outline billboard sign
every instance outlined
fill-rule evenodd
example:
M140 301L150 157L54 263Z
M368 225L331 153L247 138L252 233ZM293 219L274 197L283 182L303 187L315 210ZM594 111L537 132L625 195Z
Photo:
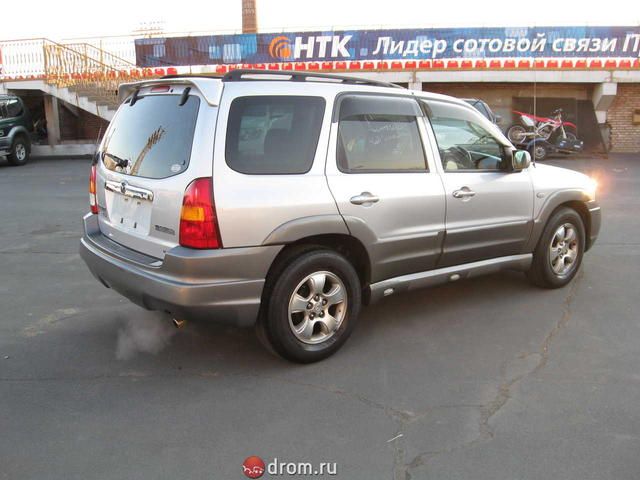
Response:
M502 28L455 28L327 31L194 36L135 39L137 65L141 67L220 64L330 61L503 58L550 58L555 57L570 58L601 57L640 58L640 26L630 27L524 27Z

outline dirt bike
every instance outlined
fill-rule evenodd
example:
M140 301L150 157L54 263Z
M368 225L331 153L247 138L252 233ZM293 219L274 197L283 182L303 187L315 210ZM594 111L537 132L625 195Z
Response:
M520 116L519 123L513 124L507 129L506 134L510 141L516 146L521 145L530 151L535 160L543 160L552 152L572 153L582 151L584 143L576 138L576 125L570 122L565 122L562 117L563 109L558 109L552 112L552 117L539 117L523 112L513 111Z

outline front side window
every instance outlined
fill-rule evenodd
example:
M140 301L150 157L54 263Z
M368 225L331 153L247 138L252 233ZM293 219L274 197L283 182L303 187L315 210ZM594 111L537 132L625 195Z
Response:
M412 99L400 98L396 99L375 97L353 96L344 99L341 104L337 144L337 161L341 170L350 173L421 171L426 171L426 161L418 124L416 105Z
M430 112L429 116L433 130L435 134L444 170L448 172L483 170L495 171L504 169L508 165L504 146L500 143L483 123L476 113L464 107L458 105L435 101L426 102Z
M313 163L320 133L325 107L325 100L320 97L292 96L251 96L236 98L231 105L226 136L226 161L230 168L241 173L250 174L302 174L309 171Z

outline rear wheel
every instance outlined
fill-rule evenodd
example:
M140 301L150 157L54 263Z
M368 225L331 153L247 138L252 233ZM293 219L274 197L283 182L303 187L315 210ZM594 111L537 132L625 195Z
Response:
M341 347L350 335L355 325L361 307L361 288L358 276L353 266L342 255L330 250L314 250L302 253L285 266L266 288L265 294L266 308L258 326L259 337L267 342L276 353L289 360L302 363L308 363L321 360L331 355Z
M570 282L576 274L581 263L584 252L585 240L585 231L582 219L576 211L567 207L563 207L557 210L549 220L544 230L534 253L533 262L528 274L529 279L536 285L546 288L559 288Z
M12 147L11 152L7 157L10 164L15 166L19 166L23 165L27 163L29 158L29 144L23 136L18 136L14 141Z
M514 124L507 129L506 135L511 142L515 145L521 144L525 142L527 130L523 125L518 124Z

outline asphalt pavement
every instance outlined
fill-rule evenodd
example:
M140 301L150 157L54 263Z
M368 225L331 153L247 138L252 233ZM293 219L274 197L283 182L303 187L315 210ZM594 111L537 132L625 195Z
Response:
M88 160L41 160L16 169L0 159L0 479L243 479L242 460L256 454L267 462L335 462L338 475L315 478L364 479L574 480L638 479L640 468L640 155L613 155L608 159L555 159L551 163L587 172L598 178L604 225L597 244L587 253L580 273L568 288L548 291L532 287L521 273L503 273L394 297L363 311L359 326L342 350L324 362L303 366L288 363L264 351L250 330L188 324L181 330L174 329L164 315L146 312L97 283L77 255L82 216L88 209Z

